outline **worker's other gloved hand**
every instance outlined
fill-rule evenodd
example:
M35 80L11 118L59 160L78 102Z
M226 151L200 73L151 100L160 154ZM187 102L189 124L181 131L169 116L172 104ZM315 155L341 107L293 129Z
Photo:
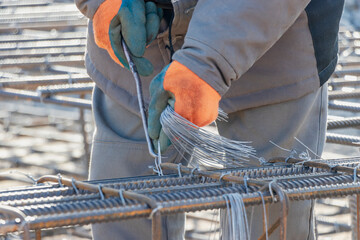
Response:
M174 61L163 69L152 81L150 85L150 94L151 98L148 115L148 133L153 142L156 149L158 151L157 146L159 140L162 154L171 145L170 141L162 130L160 119L161 113L164 111L168 104L172 105L174 101L174 110L183 117L200 127L207 125L214 121L217 117L219 103L221 96L207 83L185 66L177 61Z
M94 35L96 44L101 48L106 49L112 59L123 67L129 67L122 49L121 40L123 37L130 51L133 56L133 60L139 73L144 76L150 75L153 71L153 67L149 60L142 57L144 54L146 46L155 39L159 31L160 21L162 17L162 9L158 9L153 2L148 2L145 4L144 0L105 0L99 7L94 15L93 22Z

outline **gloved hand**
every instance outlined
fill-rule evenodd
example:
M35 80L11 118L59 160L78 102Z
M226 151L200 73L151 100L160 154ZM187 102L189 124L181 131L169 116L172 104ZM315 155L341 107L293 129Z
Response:
M123 67L129 68L121 44L121 39L123 37L130 51L133 56L133 60L138 70L139 74L146 76L150 75L153 71L153 67L149 60L142 57L144 54L146 46L155 39L159 30L160 22L162 15L162 9L158 9L153 2L148 2L145 4L144 0L105 0L98 8L93 18L93 25L95 41L100 48L106 49L112 59Z
M174 101L174 110L183 117L198 126L201 127L209 124L217 118L219 102L221 97L211 86L182 64L176 61L174 61L163 69L152 81L150 85L150 93L151 99L148 114L148 132L150 137L153 141L155 149L158 151L158 141L160 141L160 151L163 153L172 144L162 129L160 122L160 114L164 111L168 104L172 105Z

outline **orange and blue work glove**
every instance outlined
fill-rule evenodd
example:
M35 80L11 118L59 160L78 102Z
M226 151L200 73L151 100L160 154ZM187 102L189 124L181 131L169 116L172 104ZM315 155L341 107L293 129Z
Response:
M156 5L152 2L148 2L145 4L144 0L105 0L99 7L96 12L93 19L94 38L97 45L107 51L112 59L121 66L128 68L128 64L122 48L121 42L123 37L133 57L133 60L138 70L139 74L146 76L150 75L153 71L153 67L149 60L142 57L144 54L146 46L154 40L158 33L162 16L162 9L156 7Z
M174 110L180 115L191 122L200 127L207 125L214 121L218 115L219 102L221 98L218 92L213 89L210 85L185 66L177 61L174 61L163 69L152 81L150 85L150 93L151 99L148 112L148 132L150 137L153 141L155 149L158 151L158 142L160 142L160 152L165 152L167 148L172 144L166 135L162 130L160 119L161 114L167 106L174 103Z

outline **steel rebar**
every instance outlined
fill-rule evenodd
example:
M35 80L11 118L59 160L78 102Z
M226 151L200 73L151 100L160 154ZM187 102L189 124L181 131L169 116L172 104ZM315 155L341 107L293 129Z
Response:
M333 129L343 128L356 127L360 126L360 117L353 117L349 118L346 118L334 120L328 120L327 124L327 128L328 130Z
M29 91L18 90L10 89L0 89L0 98L20 99L38 102L55 104L64 106L82 108L87 109L91 109L91 100L81 99L70 97L59 96L55 96L47 97L43 98L36 93Z
M355 146L359 147L360 145L360 137L356 136L344 135L343 134L327 133L326 136L326 142L329 143L341 144L351 146Z

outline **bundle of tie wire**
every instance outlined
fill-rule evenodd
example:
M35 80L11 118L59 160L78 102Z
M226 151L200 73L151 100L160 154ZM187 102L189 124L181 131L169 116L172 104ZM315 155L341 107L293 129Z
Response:
M162 114L160 120L163 130L177 150L192 164L195 160L197 164L214 168L220 168L239 167L244 166L244 163L255 157L256 151L249 145L251 142L232 140L221 136L215 131L211 131L204 127L202 128L197 126L176 113L172 107L168 106ZM219 115L218 120L225 121L227 117L223 111L219 110Z

